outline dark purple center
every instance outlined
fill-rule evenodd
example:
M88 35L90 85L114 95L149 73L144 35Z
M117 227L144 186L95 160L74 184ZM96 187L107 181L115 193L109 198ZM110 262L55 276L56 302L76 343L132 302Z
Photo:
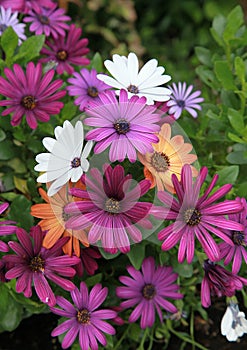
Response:
M77 312L77 321L80 323L85 324L89 324L90 322L90 314L88 310L86 309L82 309L82 310Z
M24 96L21 100L21 104L25 109L29 110L33 110L36 106L36 102L35 97L31 95L26 95L28 96Z
M34 272L44 272L45 261L39 256L35 256L37 257L32 258L29 265L30 269Z
M146 284L143 289L142 292L143 297L148 300L153 299L156 294L155 286L151 284Z
M246 246L245 240L245 236L243 232L237 231L233 231L232 235L232 239L235 244L240 246L240 245L242 246Z
M134 94L138 94L139 92L138 87L134 85L130 85L127 89L130 93Z
M98 89L96 87L92 86L93 87L88 87L87 92L87 94L91 97L97 97L98 95Z
M196 209L190 208L186 210L183 215L184 219L184 220L188 225L193 226L199 224L201 220L201 213Z
M56 55L56 58L61 61L66 61L66 60L68 56L68 55L67 51L63 50L59 50Z
M119 119L114 125L114 127L118 134L124 134L124 135L129 131L130 127L130 123L124 119Z
M76 168L80 166L81 165L81 161L80 158L76 157L71 161L71 166L72 168Z

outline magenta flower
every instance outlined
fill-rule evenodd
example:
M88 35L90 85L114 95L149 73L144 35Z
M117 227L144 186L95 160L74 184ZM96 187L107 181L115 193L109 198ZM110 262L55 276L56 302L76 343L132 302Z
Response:
M141 316L140 324L142 328L152 327L155 321L155 309L162 323L163 320L161 308L162 308L171 313L177 312L177 308L166 298L179 299L183 297L183 295L177 292L180 286L174 283L178 276L177 274L172 271L172 267L162 266L155 266L155 262L153 257L148 257L143 260L142 267L142 273L131 266L127 267L127 270L132 277L120 276L119 279L125 286L116 288L116 293L119 298L129 299L122 302L119 306L125 309L136 305L129 318L129 322L134 322Z
M89 48L87 48L88 43L88 39L84 38L81 39L82 29L77 27L73 24L70 26L66 37L60 35L56 38L51 39L47 39L45 43L47 47L42 48L41 53L48 57L41 58L39 62L50 62L55 63L56 70L58 74L62 74L65 70L68 74L72 74L74 72L74 68L72 65L80 66L84 65L88 65L91 61L87 58L83 57L89 52Z
M143 180L132 188L133 182L131 175L124 176L124 169L120 164L113 168L106 163L103 168L104 174L102 175L98 169L92 168L89 173L82 176L82 181L86 186L86 190L81 190L73 187L69 193L84 200L70 203L64 207L64 211L71 216L66 223L66 228L74 228L78 230L89 227L88 239L90 244L94 244L101 240L101 244L105 251L114 254L119 250L123 253L127 253L130 249L130 243L129 236L134 243L142 241L142 234L137 225L149 229L153 227L151 223L147 218L153 203L145 202L138 202L140 197L144 195L148 190L151 183L147 180Z
M233 185L227 184L218 189L210 196L209 196L217 181L219 175L215 174L210 184L201 197L199 197L200 190L207 176L208 172L206 167L201 168L199 176L193 184L191 167L186 163L182 169L180 182L175 174L172 175L172 180L177 197L177 199L165 191L160 191L157 196L164 204L165 208L156 208L151 212L156 216L168 220L172 220L175 222L161 230L158 234L158 239L163 240L162 249L168 251L180 241L178 253L178 259L179 263L183 262L186 255L188 264L192 262L194 256L195 242L195 237L198 239L209 259L217 262L220 258L220 253L219 248L210 233L213 233L229 244L233 246L234 244L231 239L224 231L224 229L242 231L243 225L239 223L225 218L225 215L240 212L243 208L241 203L233 200L226 200L220 203L214 202L226 195L231 189Z
M14 221L6 220L2 221L0 221L0 236L9 235L15 233L16 229L15 223ZM0 214L1 214L5 211L6 211L9 206L9 204L7 203L3 203L1 204L0 205ZM6 246L4 245L4 243L2 247ZM4 249L3 251L5 251Z
M6 262L15 265L6 273L5 277L10 280L15 278L17 279L16 288L17 293L23 293L25 297L30 298L32 295L32 282L33 284L37 295L42 302L52 306L56 304L56 298L47 280L48 279L67 291L74 290L75 286L71 281L64 278L65 277L73 277L76 272L71 266L75 265L79 262L79 258L66 255L62 255L62 246L68 241L68 237L64 237L57 241L55 245L50 249L42 248L42 243L44 235L39 226L36 226L31 229L31 233L29 234L23 229L17 228L16 233L19 243L12 241L8 243L10 247L16 254L5 255L3 259Z
M1 7L2 5L5 9L10 8L11 8L12 12L17 11L23 13L28 13L30 9L32 9L34 3L35 3L41 6L41 5L48 8L54 6L54 2L51 0L1 0Z
M57 298L57 305L62 309L53 307L50 308L52 312L58 315L69 318L69 319L62 323L53 330L51 334L53 336L57 336L66 332L67 332L62 342L62 348L65 349L71 346L74 342L77 336L79 335L79 343L82 350L98 350L98 341L105 347L107 343L106 337L102 332L113 335L115 334L115 330L111 325L104 321L106 319L113 319L118 315L115 311L107 309L98 309L101 304L103 303L107 296L108 292L108 288L102 288L101 284L96 284L88 295L88 289L85 283L81 281L80 286L80 290L76 288L71 293L71 297L73 301L74 305L73 305L63 297L59 296Z
M146 98L134 96L128 101L128 94L123 88L120 92L119 103L114 91L109 91L107 94L100 96L100 102L95 102L91 104L90 108L86 110L88 117L84 120L84 124L97 127L86 134L86 140L95 140L97 143L93 151L97 154L102 152L110 145L109 158L112 163L117 160L121 162L127 157L131 162L136 162L136 150L143 154L148 152L153 153L152 143L157 143L159 139L154 133L160 131L160 126L154 123L160 122L160 113L156 113L156 108L145 104Z
M223 267L214 263L209 260L205 260L203 266L205 273L202 281L201 290L201 302L203 307L209 307L211 304L211 296L215 296L220 297L224 296L231 297L234 295L236 290L241 290L245 284L247 286L247 279L236 275L227 270Z
M89 107L91 101L99 101L99 97L109 89L112 88L106 84L98 79L97 78L97 72L94 68L90 71L84 68L80 70L80 73L76 72L73 75L75 76L72 78L68 78L68 82L73 85L67 87L70 96L79 96L74 100L75 105L79 105L79 109L82 111L87 107Z
M196 109L201 111L201 108L200 103L204 101L204 98L200 97L201 91L198 90L192 93L193 85L189 85L187 89L187 85L184 81L183 85L180 81L177 86L174 82L169 88L171 90L172 94L170 95L170 99L167 103L167 106L171 108L169 108L169 113L174 115L174 118L177 119L179 118L183 110L187 110L188 113L192 115L193 119L197 117L197 114Z
M63 102L56 101L61 98L66 94L66 90L60 91L56 91L62 86L63 82L60 78L52 82L54 71L50 69L42 78L42 66L39 62L35 68L34 62L28 62L26 70L26 75L19 64L13 64L13 71L5 67L4 72L7 78L0 77L0 94L8 98L0 101L0 106L8 106L2 113L2 117L12 113L11 125L15 126L19 125L25 114L28 125L33 129L37 128L37 121L46 122L50 120L50 115L58 114L63 106Z
M81 248L80 251L80 257L81 261L75 267L77 274L81 277L83 276L85 269L87 273L89 275L94 275L95 272L98 268L98 264L96 260L94 259L98 259L102 257L97 247L90 247L86 248Z
M55 3L48 8L40 5L33 1L31 10L29 10L28 15L24 17L23 22L31 22L29 30L37 35L44 34L48 37L51 36L56 39L59 35L61 36L65 36L65 30L69 30L69 25L64 22L72 20L69 16L64 15L65 13L64 9L58 8Z
M247 204L245 198L241 198L237 197L236 200L237 202L242 204L243 210L239 213L229 215L230 219L239 223L243 225L244 228L243 231L235 231L225 230L226 235L231 239L234 244L233 246L227 243L228 242L223 242L219 244L220 254L220 259L224 259L224 265L228 265L233 259L232 267L232 271L235 275L239 272L242 262L243 258L247 265L247 253L246 249L247 243Z

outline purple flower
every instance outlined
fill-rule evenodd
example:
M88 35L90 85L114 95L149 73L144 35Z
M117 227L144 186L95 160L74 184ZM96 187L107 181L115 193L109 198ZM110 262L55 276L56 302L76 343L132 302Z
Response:
M44 236L39 226L35 226L31 230L30 236L24 229L17 228L16 233L19 243L12 241L8 243L10 247L16 254L4 255L4 261L13 265L6 274L5 277L10 280L15 278L17 279L16 288L17 293L22 293L29 299L32 295L32 282L39 299L50 306L56 305L56 298L47 280L48 279L67 291L74 290L75 286L72 282L62 277L73 277L76 272L71 266L77 264L80 260L76 257L71 257L67 255L62 255L62 246L68 241L68 237L64 237L57 241L51 249L42 248L43 235Z
M22 20L25 22L31 22L29 30L37 35L44 34L48 37L51 35L56 39L59 35L61 36L65 36L65 30L69 29L69 25L64 22L72 20L69 16L64 15L65 13L64 9L58 8L55 3L48 8L40 5L33 1L32 5L32 9L29 11L27 16Z
M235 275L239 272L242 262L243 258L247 265L247 253L246 249L247 241L247 204L245 198L241 198L237 197L236 200L237 203L241 203L243 206L243 210L239 213L229 215L230 219L239 223L243 225L244 228L243 231L234 231L224 230L227 236L231 239L234 244L233 246L227 243L228 242L223 242L219 244L220 254L220 259L224 259L224 265L228 265L233 259L232 271Z
M9 235L15 233L16 229L15 222L13 221L7 220L3 220L5 221L0 221L0 236ZM9 206L9 204L7 203L2 203L4 204L0 204L0 214L1 214L5 211L6 211ZM3 250L1 251L5 251L7 250ZM3 246L1 247L4 247L4 243Z
M56 70L58 74L62 74L65 70L68 74L72 74L74 72L74 68L72 65L80 66L84 65L88 65L91 61L87 58L83 57L89 52L89 48L85 47L88 45L88 39L84 38L81 39L82 29L77 27L73 24L70 26L66 37L60 35L56 38L51 39L47 39L45 43L47 47L42 48L41 53L48 57L41 58L39 62L50 62L55 64Z
M189 85L187 89L187 85L184 81L183 85L180 81L177 86L174 82L169 88L171 90L172 94L170 95L170 99L167 103L167 106L171 108L169 108L169 112L170 114L174 114L174 118L177 119L179 118L183 110L187 110L192 116L193 118L197 118L197 114L196 109L201 111L201 106L198 104L204 101L204 98L200 97L201 91L198 90L192 93L193 85Z
M156 216L168 220L173 220L174 222L160 231L157 238L164 241L162 245L163 250L168 251L180 241L178 253L178 259L179 263L183 262L186 255L188 264L192 262L194 256L195 242L195 237L198 239L209 259L217 262L220 258L220 253L219 248L210 233L213 233L229 244L233 246L234 244L231 239L224 231L224 229L242 231L243 225L239 223L225 218L225 215L239 212L243 209L242 204L234 200L226 200L220 203L213 203L217 200L221 198L231 190L232 185L227 184L218 189L210 196L209 195L216 183L218 178L217 173L213 178L210 184L201 197L199 197L200 190L207 176L208 172L206 167L201 168L199 175L194 183L192 179L192 171L190 165L186 164L182 167L181 178L180 182L176 175L172 173L172 180L177 197L177 199L167 192L163 191L158 192L158 197L164 204L166 208L153 208L152 213Z
M57 298L57 304L62 309L53 307L50 308L52 312L58 315L69 318L69 319L62 323L53 330L51 334L53 336L57 336L66 332L67 332L62 342L62 348L65 349L71 346L74 342L77 336L79 335L79 343L82 350L98 350L98 341L105 347L107 343L106 338L103 332L108 334L115 335L115 330L111 325L104 321L106 319L112 319L118 316L115 311L107 309L98 309L101 304L103 303L107 296L108 292L108 288L102 288L101 284L96 284L88 295L88 289L85 283L81 281L80 286L80 290L76 288L71 293L71 297L73 301L74 305L73 305L63 297L59 296Z
M48 8L53 6L54 4L55 3L51 0L1 0L1 6L2 6L6 9L11 8L12 11L17 11L23 13L28 13L31 8L32 8L34 3L35 3L41 6L41 5Z
M126 286L116 287L116 293L119 298L129 299L122 302L119 306L125 309L136 305L129 318L129 322L135 322L141 315L141 323L140 321L141 328L152 327L155 321L155 311L156 309L161 322L163 320L161 308L162 308L171 313L177 312L177 308L166 298L179 299L183 297L183 295L177 292L180 286L174 283L178 276L177 274L172 271L172 267L160 266L155 267L155 262L153 257L148 257L143 260L142 267L142 273L131 266L127 267L127 270L132 277L120 276L119 280Z
M135 95L128 101L128 93L124 90L120 90L119 103L116 96L113 91L109 91L107 94L100 96L100 102L95 102L91 104L90 108L85 110L89 117L84 120L84 124L97 127L86 134L86 140L95 140L97 143L93 151L97 154L103 152L107 147L111 145L109 153L110 162L113 162L117 160L122 162L127 156L131 163L136 161L136 150L143 154L149 153L153 152L152 143L157 143L159 139L154 133L160 131L160 126L154 123L160 122L160 113L155 113L156 109L154 106L147 106L145 97L139 98Z
M99 97L109 89L112 88L106 84L98 79L97 78L97 72L94 68L90 71L84 68L80 70L80 73L77 72L73 73L74 77L67 80L73 85L67 87L70 96L78 96L73 103L80 106L79 108L82 112L85 108L90 106L90 101L99 101Z
M80 258L81 260L79 264L75 266L78 275L81 277L83 276L85 269L87 273L89 275L94 275L95 272L98 268L98 264L96 260L94 259L98 259L102 257L97 247L90 247L86 248L80 248Z
M139 198L147 192L150 186L149 180L144 180L133 187L133 181L131 175L124 176L124 169L120 164L113 168L106 163L103 168L104 174L102 175L98 169L92 168L89 173L82 177L82 181L86 186L86 190L82 190L74 188L71 189L69 193L84 200L70 203L64 207L64 211L71 216L66 223L66 227L78 230L89 227L88 239L90 244L94 244L101 240L101 244L106 251L113 254L119 250L126 254L130 249L130 243L129 236L134 243L142 241L142 235L140 230L137 225L149 229L153 227L151 223L147 218L153 203L145 202L138 202Z
M209 260L205 260L203 266L205 273L202 281L201 290L201 302L203 307L209 307L211 304L211 296L215 296L220 297L224 296L231 297L234 295L236 290L241 290L245 284L247 286L247 279L236 275L227 270L223 267L214 263Z
M60 91L56 91L62 86L63 82L60 78L52 82L54 71L50 69L42 78L42 66L39 62L35 68L34 62L28 62L26 70L26 75L19 64L13 64L13 71L7 67L4 70L7 80L0 76L0 93L9 99L0 100L0 106L8 106L2 113L3 116L13 113L11 124L15 126L19 125L24 115L30 128L35 129L37 126L37 120L44 122L50 121L50 114L58 114L63 106L63 102L56 101L61 98L66 94L66 90Z

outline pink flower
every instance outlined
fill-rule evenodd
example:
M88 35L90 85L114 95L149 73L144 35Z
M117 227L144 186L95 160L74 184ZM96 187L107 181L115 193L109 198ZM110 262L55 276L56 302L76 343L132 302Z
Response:
M64 237L57 241L55 245L50 249L42 248L43 234L39 226L36 226L31 229L31 233L29 234L23 229L17 228L16 233L19 243L12 241L8 243L10 247L16 254L4 255L4 261L13 265L6 274L5 277L10 280L15 278L17 279L16 288L17 293L23 293L26 298L30 298L32 295L32 282L39 299L44 303L46 303L50 306L55 305L56 299L54 294L47 280L48 279L67 291L73 290L76 286L71 282L63 277L73 277L76 272L71 266L75 265L79 262L79 258L66 255L62 255L62 246L66 243L69 238L68 237Z
M207 176L208 172L206 167L201 168L200 173L193 184L191 165L186 164L182 167L181 178L180 182L176 175L172 173L172 180L177 197L171 195L167 192L163 191L158 192L158 197L164 204L164 208L156 208L152 210L152 214L159 218L167 220L173 220L174 222L163 229L158 234L158 238L163 241L162 246L162 250L167 251L174 247L180 241L178 253L178 262L182 263L186 256L188 264L192 262L194 256L195 242L195 237L198 239L210 260L217 261L221 258L219 248L210 234L213 233L229 244L233 246L234 244L227 234L223 232L225 228L234 231L242 231L243 225L239 223L225 218L226 215L240 212L243 208L241 203L233 200L226 200L220 203L214 202L226 195L231 189L233 185L227 184L218 189L209 197L210 193L216 184L218 177L217 173L213 178L210 184L203 194L199 197L200 190Z
M19 125L25 114L28 125L33 129L37 128L37 121L46 122L50 120L50 115L59 113L64 104L56 100L61 98L66 94L66 90L60 91L56 91L62 86L63 82L60 78L52 82L54 71L50 70L42 76L42 66L39 62L35 68L34 62L28 62L26 70L26 75L19 64L13 64L13 71L9 68L5 68L4 72L7 78L0 77L0 93L8 99L0 100L0 106L8 106L2 113L3 116L13 113L11 123L14 126Z
M54 6L54 2L51 0L1 0L1 7L2 5L5 9L10 8L11 8L12 11L17 11L23 13L28 13L35 3L41 6L41 5L48 8Z
M211 304L211 296L215 296L220 297L224 296L231 297L234 295L236 290L241 290L245 284L247 286L247 279L238 276L225 269L225 268L212 262L209 260L205 260L203 268L204 268L205 274L202 281L201 290L201 302L203 307L209 307Z
M4 221L0 221L0 236L9 235L15 233L16 229L15 223L14 221L6 220L2 220ZM0 214L1 214L6 211L9 206L9 204L7 203L2 203L4 204L0 204ZM3 244L2 247L4 248L5 244ZM2 251L6 251L6 250L2 250ZM6 249L6 246L5 248Z
M58 74L62 74L65 70L68 74L72 74L74 71L73 65L78 66L88 65L90 62L89 58L83 57L89 52L89 48L87 48L88 43L88 39L84 38L80 38L82 33L82 28L77 28L73 23L69 28L67 36L62 36L60 35L56 38L47 39L45 43L47 47L42 48L41 53L48 57L41 58L39 62L51 62L55 63L56 70Z
M97 247L90 247L86 248L81 248L80 251L80 257L81 261L75 267L77 274L81 277L83 276L85 269L87 273L89 275L94 275L95 272L98 268L98 264L96 260L94 259L98 259L102 257Z
M29 11L27 16L22 20L27 23L31 22L29 30L37 35L44 34L48 37L51 35L55 38L58 38L58 36L65 36L65 30L69 29L69 25L64 22L72 20L69 16L64 15L65 13L64 9L57 8L57 6L55 3L48 8L40 5L33 1L32 5L32 9Z
M132 277L120 276L119 280L126 286L121 286L116 288L116 293L119 298L129 299L122 302L119 306L125 309L135 306L129 318L129 322L135 322L141 315L141 328L152 327L155 321L155 310L157 312L161 322L163 321L161 308L162 308L171 313L177 312L177 308L166 298L179 299L183 297L183 295L177 292L180 286L174 283L178 276L177 274L173 272L171 267L163 266L155 266L155 262L153 257L148 257L143 260L142 267L142 273L131 266L127 267L127 270Z
M51 311L56 314L67 318L69 319L59 325L52 331L51 336L57 336L66 332L67 332L62 342L62 348L65 349L71 346L74 342L77 336L79 335L79 342L81 349L86 350L90 349L95 350L99 349L98 348L97 340L105 347L107 343L106 337L102 332L113 335L115 334L115 330L111 325L103 320L116 318L117 314L115 311L107 309L98 309L107 297L108 291L107 287L103 288L99 283L94 286L89 295L88 289L85 283L81 281L80 285L80 289L75 288L71 293L71 297L73 301L74 305L72 304L62 296L57 296L57 305L61 308L50 307Z

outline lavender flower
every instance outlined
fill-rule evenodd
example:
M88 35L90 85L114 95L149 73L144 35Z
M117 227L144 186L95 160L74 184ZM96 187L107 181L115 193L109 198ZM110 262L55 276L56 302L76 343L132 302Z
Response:
M222 319L221 324L221 334L225 336L226 336L227 340L230 341L237 341L239 337L243 336L247 331L247 320L246 320L244 312L240 312L238 305L235 302L231 301L229 305L228 304L227 309Z
M205 272L202 282L201 289L201 300L202 306L208 308L211 304L211 296L215 296L220 297L225 296L232 297L235 293L236 290L241 290L245 284L247 286L247 279L236 275L227 270L223 267L210 261L205 259L203 267Z
M217 261L221 258L219 248L211 235L212 232L233 247L232 239L223 231L226 229L233 231L242 231L244 226L240 223L226 219L225 215L239 212L243 209L242 203L232 200L226 200L221 203L215 203L215 201L221 198L231 190L232 185L227 184L218 189L210 196L209 195L216 184L218 177L217 173L213 178L210 184L201 197L199 197L200 190L207 176L208 172L206 167L201 168L200 173L195 182L193 184L191 167L187 163L182 167L181 178L180 182L176 175L172 173L172 180L176 194L178 199L163 190L158 193L158 197L164 204L164 208L154 208L152 212L156 217L174 221L171 225L167 226L158 233L158 239L163 240L162 249L167 252L180 241L178 253L178 259L179 263L183 262L186 256L188 264L192 262L194 255L195 237L198 239L210 260Z
M204 101L204 98L200 97L201 91L198 90L192 93L193 85L189 85L187 89L187 85L184 81L183 85L180 81L177 86L174 82L169 88L171 91L170 99L167 103L168 108L169 106L169 114L175 115L174 116L174 118L177 119L179 118L183 110L187 110L192 116L193 118L197 118L197 114L196 109L201 111L201 106L198 104Z
M1 221L0 222L0 236L9 235L14 234L16 230L15 222L13 221L7 220L3 220ZM0 205L0 214L1 214L8 209L9 205L8 203L3 203L1 204Z
M108 288L102 288L101 284L96 284L88 295L88 289L85 283L81 281L80 286L80 290L76 288L71 292L71 297L73 301L74 305L73 305L63 297L59 296L57 298L57 305L62 309L53 307L50 308L52 312L58 315L69 318L69 319L62 323L53 330L51 334L53 336L57 336L66 332L67 332L62 342L63 349L70 347L73 343L79 334L79 343L82 350L89 350L87 349L97 350L98 348L97 340L105 347L107 343L106 338L103 332L111 335L115 334L115 330L111 325L104 321L106 319L113 319L118 316L115 311L107 309L98 309L101 304L103 303L107 296L108 292Z
M219 243L220 255L220 259L224 259L224 265L228 265L233 260L232 267L232 273L237 274L241 267L243 258L247 265L247 253L246 249L247 241L247 203L245 198L239 198L239 197L235 199L237 203L241 203L243 206L243 210L239 213L229 215L230 219L239 223L243 225L243 231L235 231L225 230L226 235L231 239L234 244L233 246L226 242Z
M10 247L16 254L10 254L3 257L4 261L13 265L6 274L5 277L10 280L15 278L17 279L16 288L17 293L22 293L29 299L32 295L32 282L33 282L35 290L40 300L50 306L56 305L56 298L47 280L48 279L67 291L74 290L75 286L72 282L62 277L73 277L76 272L71 266L76 265L80 260L76 257L71 257L67 255L62 256L62 246L67 242L68 238L64 237L57 241L55 245L50 249L46 249L42 247L43 236L44 236L39 226L31 228L31 232L30 236L24 229L17 228L16 233L19 243L12 241L8 243Z
M73 85L67 87L70 96L79 96L74 100L75 105L79 105L79 108L82 112L86 107L90 107L90 101L99 101L99 97L111 87L96 78L97 72L94 68L90 71L84 68L80 70L80 73L76 72L73 75L75 76L72 78L68 78L68 82Z
M129 318L129 322L135 322L141 315L141 328L152 327L155 321L155 309L157 312L162 323L163 320L161 308L162 308L171 313L177 312L177 308L166 298L179 299L183 297L183 295L177 292L180 286L174 283L178 276L177 274L173 272L171 267L161 266L155 267L155 262L153 257L148 257L143 260L142 267L142 273L131 266L127 267L127 270L132 277L120 276L119 280L126 286L117 287L116 292L117 296L128 300L122 302L119 306L125 309L136 305Z
M113 91L109 91L107 95L100 96L100 102L93 102L90 107L86 112L89 117L84 120L84 124L97 127L86 134L86 140L95 140L97 143L93 151L97 154L102 152L110 145L109 158L112 163L117 160L122 162L127 156L131 163L136 161L136 149L142 154L153 151L152 143L157 143L159 139L154 133L159 131L161 127L156 124L160 119L160 113L155 113L156 109L154 106L147 106L145 97L139 98L134 95L129 101L126 90L120 90L119 103Z
M11 13L11 8L8 8L5 11L5 8L4 7L0 6L0 37L6 29L11 26L17 35L19 40L19 44L21 44L22 40L26 40L26 35L24 34L25 28L25 24L21 23L19 23L19 21L17 17L18 16L18 12Z

